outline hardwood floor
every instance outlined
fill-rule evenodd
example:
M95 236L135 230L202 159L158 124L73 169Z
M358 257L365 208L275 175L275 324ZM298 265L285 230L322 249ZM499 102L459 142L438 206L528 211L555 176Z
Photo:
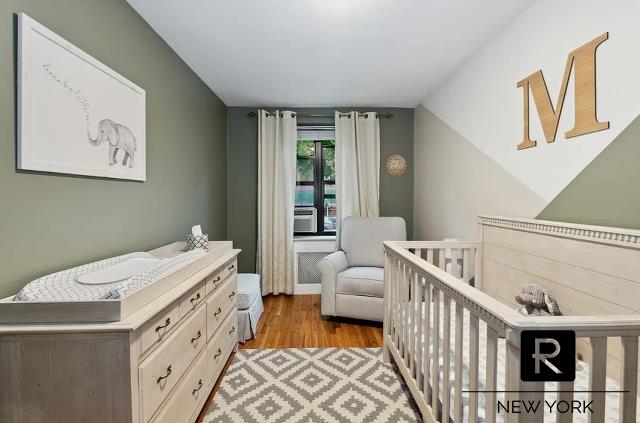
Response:
M345 347L374 348L382 346L382 325L377 323L345 319L323 318L320 313L320 295L304 295L290 296L280 295L278 296L267 296L263 298L265 309L258 326L256 338L240 345L240 349L263 348L282 348Z
M336 347L371 348L382 347L382 323L343 319L322 317L320 313L320 295L302 295L292 296L280 295L263 297L264 311L259 323L255 339L239 345L239 349L290 348L321 348ZM220 378L211 393L198 418L197 422L202 422L205 414L211 404L223 378ZM233 353L225 365L224 374L233 359Z

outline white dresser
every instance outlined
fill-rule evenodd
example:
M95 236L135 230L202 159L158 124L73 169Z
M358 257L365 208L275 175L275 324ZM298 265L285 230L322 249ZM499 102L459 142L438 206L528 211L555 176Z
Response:
M218 248L180 274L182 280L168 281L162 290L145 289L149 301L119 321L90 323L24 323L0 324L0 423L27 422L118 422L146 423L151 422L179 423L195 421L232 352L237 348L237 322L236 299L237 280L236 257L239 251L232 248L229 243L227 248Z

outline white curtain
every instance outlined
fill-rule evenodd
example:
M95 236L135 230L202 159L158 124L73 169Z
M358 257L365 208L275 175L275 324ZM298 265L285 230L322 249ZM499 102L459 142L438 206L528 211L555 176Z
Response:
M345 216L379 217L380 141L379 119L376 112L371 112L362 114L357 112L343 113L335 112L335 128L336 184L337 220L337 243L339 247L341 221Z
M262 294L292 294L294 289L293 266L293 218L296 172L297 123L295 113L289 111L270 113L260 109L259 113L258 166L258 236L256 265L262 281Z

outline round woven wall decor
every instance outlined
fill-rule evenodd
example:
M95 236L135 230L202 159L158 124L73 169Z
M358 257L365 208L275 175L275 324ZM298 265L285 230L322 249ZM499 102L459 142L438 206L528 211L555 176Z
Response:
M388 156L385 162L385 169L388 174L392 176L400 176L404 175L407 171L407 163L406 159L402 156L397 154L393 154Z

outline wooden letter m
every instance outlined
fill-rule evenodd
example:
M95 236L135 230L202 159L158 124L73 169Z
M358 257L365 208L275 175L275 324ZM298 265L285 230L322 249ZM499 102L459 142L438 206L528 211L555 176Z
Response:
M552 104L551 100L542 71L538 71L518 82L517 87L523 88L524 114L524 132L523 141L517 146L518 150L524 149L536 146L537 142L530 139L529 130L529 92L532 93L546 141L550 143L555 141L557 130L571 72L574 68L575 80L575 123L573 128L564 134L566 138L574 137L602 130L609 129L609 122L599 122L596 113L596 81L595 56L597 47L608 39L608 33L605 33L568 54L566 65L559 94L555 109Z

